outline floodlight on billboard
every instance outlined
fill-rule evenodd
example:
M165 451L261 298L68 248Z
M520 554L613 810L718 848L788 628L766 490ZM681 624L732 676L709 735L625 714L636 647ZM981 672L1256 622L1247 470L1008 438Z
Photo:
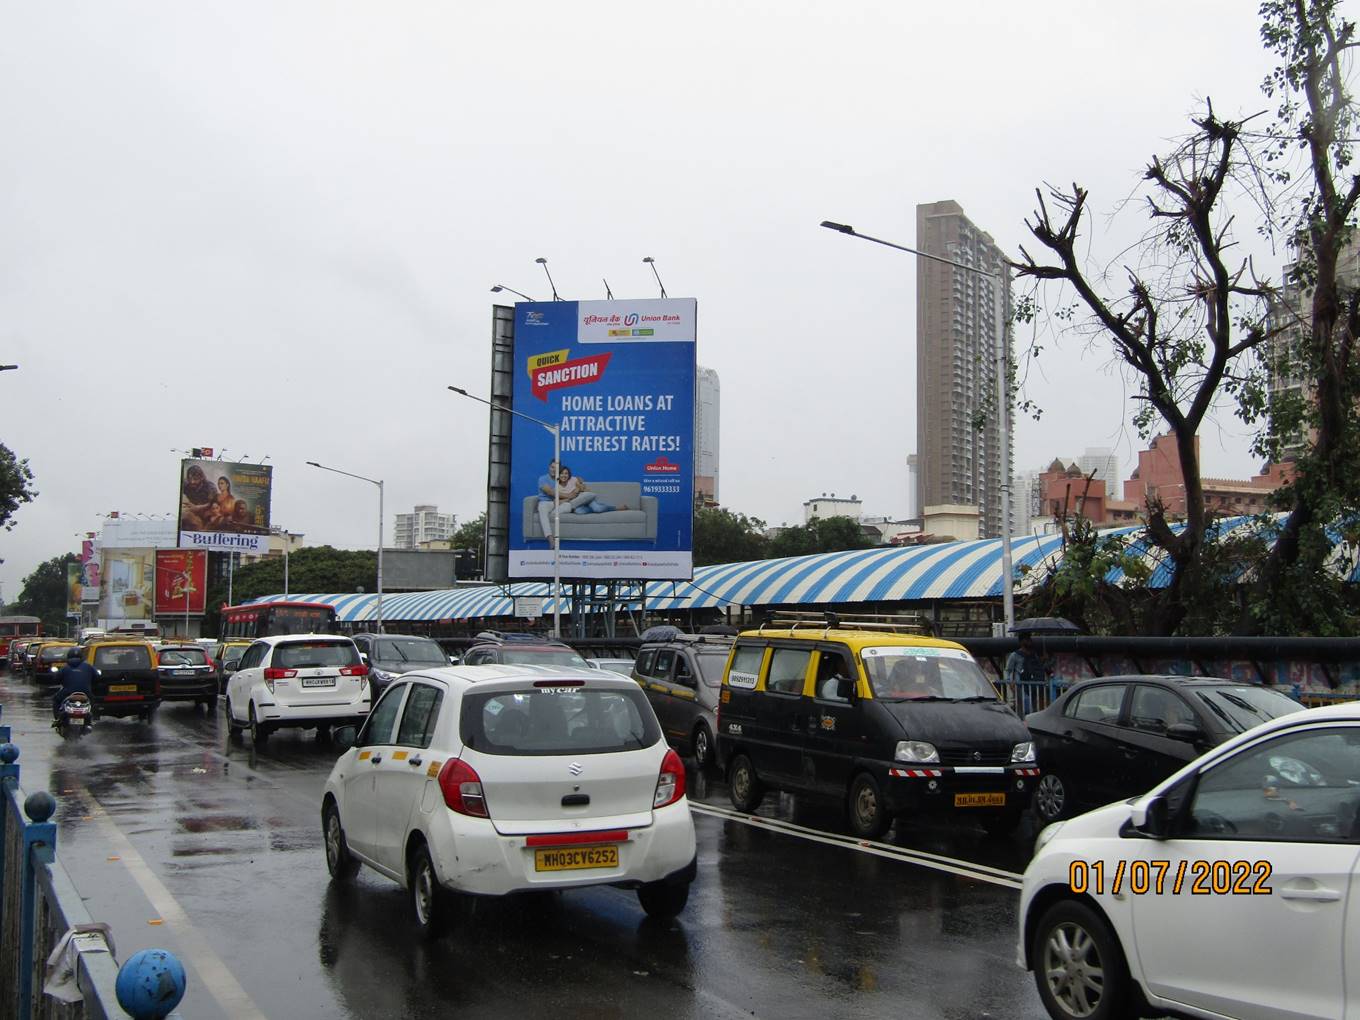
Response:
M558 555L564 578L627 579L691 579L697 306L692 298L639 300L530 302L515 305L513 408L560 425L561 462L552 478L552 434L532 422L516 417L511 426L508 576L548 578ZM550 548L555 488L557 494L561 550Z
M263 554L268 551L272 468L266 465L218 461L204 458L188 458L181 461L178 521L178 543L179 547Z

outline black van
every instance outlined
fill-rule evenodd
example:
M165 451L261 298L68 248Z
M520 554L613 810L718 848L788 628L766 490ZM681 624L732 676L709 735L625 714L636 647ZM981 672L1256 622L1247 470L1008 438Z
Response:
M1033 742L1024 724L1001 699L964 647L951 642L893 631L852 628L844 616L834 624L776 620L772 626L738 635L724 677L718 713L718 751L729 781L731 801L740 812L754 811L768 788L843 801L854 834L871 839L882 836L895 818L925 812L952 812L975 819L994 835L1012 831L1026 808L1039 775Z

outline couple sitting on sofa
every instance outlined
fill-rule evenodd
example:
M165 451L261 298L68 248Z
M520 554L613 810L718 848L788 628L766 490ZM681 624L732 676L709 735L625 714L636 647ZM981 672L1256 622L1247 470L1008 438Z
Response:
M584 479L574 476L567 466L550 461L548 471L538 479L538 503L537 510L543 530L551 546L553 532L551 521L555 498L559 513L589 514L630 509L626 504L610 504L588 489L588 484Z

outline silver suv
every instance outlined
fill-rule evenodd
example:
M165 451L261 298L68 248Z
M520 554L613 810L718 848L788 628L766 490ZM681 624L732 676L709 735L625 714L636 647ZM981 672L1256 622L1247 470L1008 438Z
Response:
M657 626L644 632L632 675L645 692L660 722L667 741L681 753L692 755L700 769L708 767L714 759L717 708L725 665L734 640L733 636L710 634L687 634L672 626Z

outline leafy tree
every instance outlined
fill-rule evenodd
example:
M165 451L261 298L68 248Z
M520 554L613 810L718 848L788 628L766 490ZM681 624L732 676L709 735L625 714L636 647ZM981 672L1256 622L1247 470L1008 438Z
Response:
M764 521L720 507L704 507L695 509L693 521L694 566L700 566L764 558L766 545Z
M485 536L486 514L484 511L475 518L465 522L456 528L451 538L453 549L472 549L477 551L477 561L479 565L484 564L485 556Z
M874 544L864 533L860 525L852 518L843 515L824 518L816 518L802 525L784 529L770 541L766 555L773 558L812 554L870 547Z
M26 458L21 460L6 446L0 443L0 524L7 530L11 530L14 526L13 516L21 505L31 502L39 494L32 488L33 476Z
M289 592L296 593L376 592L376 552L367 550L339 550L329 546L315 546L301 549L291 554L289 560ZM232 577L231 598L238 604L263 596L283 593L283 559L280 555L237 566ZM228 587L225 578L208 586L204 633L216 633L220 607L227 603Z
M1271 409L1271 427L1257 445L1258 451L1276 457L1303 433L1311 438L1296 461L1296 479L1280 495L1280 506L1289 512L1252 590L1238 627L1243 632L1354 633L1356 613L1336 572L1328 568L1335 544L1327 530L1338 522L1351 531L1360 499L1360 291L1356 288L1353 248L1349 280L1341 269L1353 241L1360 181L1352 166L1352 146L1359 117L1348 83L1350 52L1357 46L1354 23L1338 17L1336 0L1269 0L1261 5L1263 42L1281 60L1262 87L1278 103L1275 128L1265 155L1272 181L1283 187L1291 221L1287 223L1296 257L1280 309L1288 324L1275 367L1304 381L1306 392L1301 399L1279 401Z
M11 614L36 616L42 620L45 633L57 635L65 633L67 600L67 565L78 561L79 557L72 553L67 553L44 562L25 578L18 599L7 606L6 611Z

